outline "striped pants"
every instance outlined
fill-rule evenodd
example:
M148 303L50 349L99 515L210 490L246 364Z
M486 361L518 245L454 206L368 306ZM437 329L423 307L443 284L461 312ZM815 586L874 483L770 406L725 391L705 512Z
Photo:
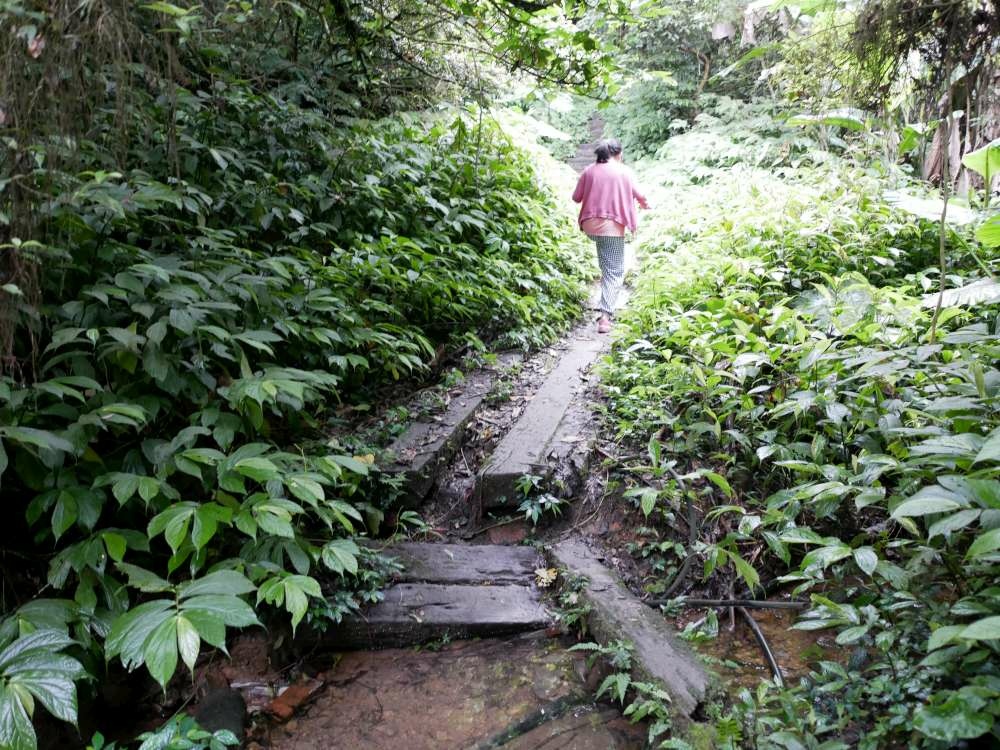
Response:
M625 259L625 250L624 237L616 236L597 236L589 235L591 239L595 241L601 273L601 291L600 310L609 316L613 314L619 293L623 284Z

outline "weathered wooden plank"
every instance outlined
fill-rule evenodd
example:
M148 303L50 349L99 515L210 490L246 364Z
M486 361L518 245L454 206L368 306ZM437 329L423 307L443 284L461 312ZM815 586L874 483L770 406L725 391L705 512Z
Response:
M446 637L453 639L502 635L546 628L552 620L533 587L515 585L479 586L401 583L388 588L383 601L373 606L361 615L349 618L328 631L324 639L326 643L342 649L409 646Z
M534 578L534 571L544 563L543 558L535 549L528 547L497 545L472 545L405 542L395 544L382 550L383 553L394 558L403 565L403 571L393 577L398 582L447 584L515 584L530 587Z
M588 326L579 332L531 400L518 420L495 449L478 478L477 493L484 507L493 507L514 502L515 484L518 478L526 474L543 474L547 472L548 456L553 449L553 439L573 399L585 387L584 373L605 347L608 338L600 337Z
M485 368L470 374L458 393L452 396L444 412L432 420L414 422L386 450L388 458L384 470L391 473L404 474L405 500L410 507L417 507L431 490L440 472L455 454L461 442L466 427L492 388L501 370L523 359L523 354L514 352L501 355L495 368Z
M670 695L681 719L691 716L703 700L710 682L708 675L691 650L677 638L661 614L645 605L632 594L613 571L602 564L597 556L582 539L568 539L547 550L555 565L565 569L572 575L586 577L589 582L583 593L591 607L588 623L592 634L604 644L617 638L634 644L634 670L639 680L659 682Z

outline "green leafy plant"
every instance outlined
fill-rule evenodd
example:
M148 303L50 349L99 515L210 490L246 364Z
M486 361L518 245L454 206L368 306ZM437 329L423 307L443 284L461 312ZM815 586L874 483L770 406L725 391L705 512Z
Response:
M157 730L140 735L141 743L137 750L224 750L224 748L239 746L240 740L229 730L222 729L211 732L201 728L192 716L175 716Z
M922 296L937 288L939 225L882 202L885 164L872 165L867 134L823 148L759 120L759 105L745 105L722 117L700 117L694 128L668 141L641 176L683 188L671 213L654 216L633 306L621 322L626 332L604 374L609 400L609 427L640 456L625 462L626 494L665 542L687 542L663 522L683 494L654 468L670 464L689 487L703 525L692 551L701 563L701 579L680 580L680 591L698 584L719 594L782 585L812 599L795 628L831 631L850 658L846 664L823 660L802 684L756 693L725 722L738 721L740 742L779 746L786 736L818 748L827 734L863 728L862 748L902 742L922 748L995 734L993 648L999 612L995 589L997 488L995 438L995 302L947 304L940 315L938 342L929 341L932 309ZM945 230L951 247L947 284L959 288L994 270L996 255L968 230ZM685 637L698 641L702 628L692 627ZM742 122L737 142L731 122ZM662 447L650 452L651 434Z
M544 482L544 477L538 475L526 474L518 478L515 483L515 490L523 499L517 510L524 513L526 519L531 521L533 525L537 525L540 519L546 515L559 516L567 501L551 493L542 491Z
M631 673L634 648L633 644L618 639L603 645L591 642L575 644L570 651L589 651L588 664L591 668L597 660L604 659L613 671L605 677L597 689L595 697L600 698L605 695L624 706L624 715L634 723L644 721L649 722L648 737L650 745L670 731L673 725L669 708L671 701L670 695L661 687L655 684L634 680ZM662 748L666 745L655 745Z
M47 630L72 639L88 672L144 669L165 687L182 663L191 670L206 649L223 649L230 629L266 624L270 631L321 629L379 598L390 567L358 538L429 529L413 512L394 508L401 479L386 476L375 462L383 436L364 435L357 418L389 393L461 377L443 367L467 353L483 358L488 347L529 348L549 341L576 319L588 270L571 217L560 208L551 186L554 163L515 145L497 123L474 106L394 115L395 108L428 101L429 88L409 80L389 98L364 96L334 58L380 60L379 45L356 47L346 30L359 5L332 21L267 7L183 8L166 3L64 13L63 5L37 9L15 2L0 11L13 32L4 45L5 65L0 194L4 284L0 394L0 478L12 519L1 539L18 564L5 568L0 639L5 645ZM12 677L11 715L27 749L31 691ZM518 44L568 51L587 39L554 31ZM69 680L90 691L87 673L64 663ZM587 81L599 73L567 62L565 73ZM53 80L76 80L72 98L48 86ZM75 721L75 705L50 707L57 718ZM444 3L460 16L478 16L483 9ZM91 40L76 57L61 54L84 37ZM363 97L373 118L358 118ZM24 55L29 36L40 56ZM31 598L41 585L49 598Z
M58 630L40 629L12 640L0 640L3 649L0 653L0 746L14 750L30 749L36 747L36 736L32 723L37 701L54 717L75 724L77 715L77 701L76 682L86 675L83 665L74 658L61 652L74 645L73 640Z

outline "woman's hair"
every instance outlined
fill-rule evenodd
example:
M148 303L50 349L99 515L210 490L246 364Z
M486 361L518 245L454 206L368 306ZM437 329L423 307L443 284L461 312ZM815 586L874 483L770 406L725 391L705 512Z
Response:
M611 138L599 141L594 151L597 163L607 163L611 157L616 156L622 152L622 145L617 139Z

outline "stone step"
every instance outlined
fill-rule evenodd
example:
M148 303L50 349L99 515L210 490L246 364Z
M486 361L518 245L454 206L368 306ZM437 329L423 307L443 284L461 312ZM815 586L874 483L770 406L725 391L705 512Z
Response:
M413 542L395 543L381 550L383 554L393 557L404 569L393 577L397 583L410 583L492 585L511 584L530 587L534 580L535 570L543 566L544 560L540 553L533 548L524 546L443 544Z
M535 587L523 585L450 585L415 583L399 583L385 590L383 601L370 607L361 615L349 617L327 631L323 641L342 649L405 647L442 639L460 639L497 636L547 628L553 620Z
M516 506L520 501L516 496L516 481L525 474L546 475L563 459L578 448L581 440L580 416L569 412L575 399L581 399L587 384L585 379L588 369L608 346L608 337L597 334L595 325L589 321L579 327L569 339L557 365L548 374L518 420L497 446L477 477L477 497L483 508L493 508L505 505Z
M554 565L566 571L569 576L586 578L588 582L582 593L591 608L588 618L588 627L593 636L603 644L619 639L633 643L633 677L638 680L659 683L671 696L671 704L676 711L675 723L682 725L688 722L704 699L710 683L709 676L692 651L678 639L661 614L640 601L631 593L616 574L602 563L600 557L581 538L565 540L549 548L547 554Z

